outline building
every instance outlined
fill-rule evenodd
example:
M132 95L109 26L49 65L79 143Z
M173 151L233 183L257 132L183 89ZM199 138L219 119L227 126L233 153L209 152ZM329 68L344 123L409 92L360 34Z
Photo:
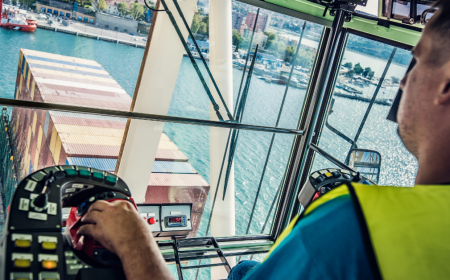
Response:
M112 30L128 33L137 33L138 27L138 22L131 19L129 19L114 15L98 12L96 14L96 22L99 27Z
M198 46L202 53L209 53L209 41L202 41L196 40ZM197 50L191 38L188 38L187 43L188 46L191 51L197 51Z
M245 33L247 29L248 31L248 26L244 23L242 24L241 25L240 29L238 29L241 35L245 37L244 35L247 34Z
M239 30L242 24L244 17L244 15L234 11L232 13L232 29L236 29Z
M107 4L108 8L104 11L102 12L118 16L120 15L118 10L117 8L117 4L111 4L113 5Z
M257 23L256 24L256 30L260 30L264 32L266 31L270 24L271 19L271 15L263 14L259 14ZM246 24L248 28L253 29L255 24L256 18L256 13L250 12L248 12L247 15L245 23Z
M14 157L18 162L17 167L21 178L39 169L55 165L79 165L111 172L115 170L127 120L118 118L84 114L28 109L13 107L11 115L11 121ZM132 99L122 87L95 61L29 50L21 49L16 82L16 99L31 101L94 107L105 109L129 111ZM193 229L189 237L194 237L198 229L210 187L200 174L192 167L187 158L167 135L162 133L145 196L145 203L193 203L192 223Z
M36 9L37 11L41 11L43 13L51 13L49 14L70 18L75 19L79 21L82 21L94 24L95 22L95 16L86 14L83 13L78 10L81 8L70 5L60 7L60 8L53 6L46 5L41 3L36 3ZM60 4L64 4L66 3L62 3ZM72 8L69 7L72 6Z
M264 47L267 41L268 37L268 36L264 34L265 33L260 30L258 30L254 35L252 46L256 46L257 43L259 46L260 47Z

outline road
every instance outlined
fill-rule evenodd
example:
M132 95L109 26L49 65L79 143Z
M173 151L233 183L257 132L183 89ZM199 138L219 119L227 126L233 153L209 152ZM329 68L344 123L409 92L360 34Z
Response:
M60 29L64 29L76 32L88 33L93 35L105 37L122 41L131 42L129 43L144 45L146 44L147 34L139 36L134 35L134 36L126 33L113 31L114 30L109 30L96 27L92 24L77 21L73 20L69 20L70 24L67 26L63 25L62 22L57 22L56 18L52 18L53 23L50 25L47 20L41 19L37 19L38 25L44 25L49 26ZM38 18L38 14L32 13L28 12L37 18Z

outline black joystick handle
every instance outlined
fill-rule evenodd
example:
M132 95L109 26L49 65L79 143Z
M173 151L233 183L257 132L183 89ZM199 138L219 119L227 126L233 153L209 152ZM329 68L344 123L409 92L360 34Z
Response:
M38 194L40 195L36 197L33 202L34 206L39 208L43 208L47 205L48 199L48 195L45 191L45 193Z
M55 180L54 176L53 171L50 171L48 175L46 175L45 179L45 183L42 192L32 201L32 205L33 205L36 211L41 211L47 207L48 199L48 194L50 190L49 184L53 182Z

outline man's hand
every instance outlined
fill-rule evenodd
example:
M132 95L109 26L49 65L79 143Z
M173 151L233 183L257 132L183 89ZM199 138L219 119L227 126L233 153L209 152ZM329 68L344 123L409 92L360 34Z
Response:
M100 200L91 205L87 214L81 220L85 225L81 226L78 232L79 235L87 235L92 237L101 244L108 250L116 254L120 257L133 251L140 248L142 243L148 243L153 242L153 238L149 229L143 218L141 217L132 204L124 200L117 200L110 202Z
M168 269L148 226L144 220L139 214L132 204L124 200L117 200L112 202L98 201L91 205L87 213L80 221L87 223L79 228L78 234L91 236L108 250L118 255L121 260L128 280L137 279L173 279L173 277Z

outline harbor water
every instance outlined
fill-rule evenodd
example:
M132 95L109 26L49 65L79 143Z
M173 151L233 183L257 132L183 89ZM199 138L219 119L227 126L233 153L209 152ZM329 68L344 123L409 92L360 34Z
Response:
M24 48L69 56L95 60L131 95L133 95L143 55L144 49L137 48L61 33L38 29L35 33L24 33L11 30L0 29L1 50L0 55L0 98L14 98L15 84L20 48ZM360 148L379 150L382 156L380 184L390 185L411 186L417 167L415 159L405 150L396 132L396 124L385 120L390 107L375 104L372 109L358 142ZM267 155L272 133L241 131L239 137L235 159L236 209L236 235L246 234L247 225ZM283 177L294 139L293 135L276 135L262 185L252 224L249 233L260 233L273 199ZM188 58L183 59L168 115L204 119L209 119L210 102ZM271 126L275 126L286 85L271 84L252 76L248 99L243 118L243 123ZM196 170L209 182L209 127L166 123L164 131L186 155ZM350 137L354 137L369 103L339 97L335 97L335 105L329 119L331 125ZM288 90L279 125L283 128L297 128L306 90L292 87ZM350 145L326 128L323 128L320 146L343 162ZM344 62L360 63L364 67L371 67L376 77L380 77L386 65L387 61L348 51L344 55ZM392 64L387 75L401 78L407 69L404 65ZM234 95L236 99L242 76L242 70L233 67ZM199 231L200 236L205 234L210 208L210 194ZM317 155L314 169L334 166ZM386 92L391 98L396 95L394 90L390 93ZM265 233L270 232L270 224L265 227ZM319 44L311 41L307 45ZM206 78L206 72L200 64ZM375 87L371 87L369 91L373 91ZM223 195L219 194L218 199Z

